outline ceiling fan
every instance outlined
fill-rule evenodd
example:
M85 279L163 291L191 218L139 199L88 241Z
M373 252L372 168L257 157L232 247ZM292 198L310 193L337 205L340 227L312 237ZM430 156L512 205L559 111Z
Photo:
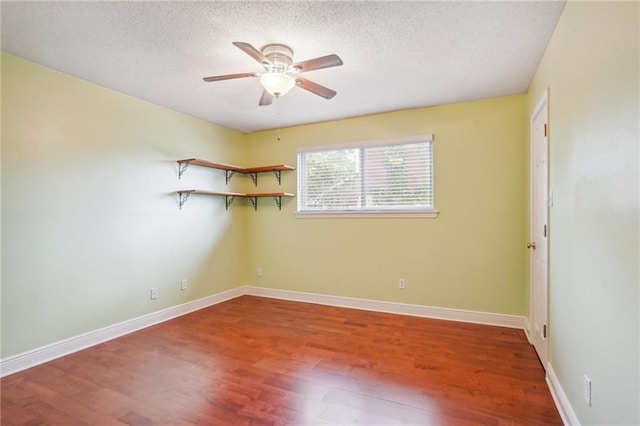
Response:
M258 50L249 43L239 42L233 42L233 44L257 61L265 68L266 72L260 73L252 72L206 77L202 80L210 82L249 77L259 77L264 90L259 102L260 106L270 105L274 99L284 95L295 85L326 99L330 99L337 95L335 91L299 76L303 72L343 65L341 58L334 54L299 62L293 64L293 50L288 46L281 44L269 44Z

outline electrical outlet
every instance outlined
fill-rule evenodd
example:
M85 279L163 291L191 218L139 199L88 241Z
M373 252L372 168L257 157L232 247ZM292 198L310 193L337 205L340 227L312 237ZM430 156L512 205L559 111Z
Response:
M262 276L263 271L262 268L263 267L257 267L256 272L257 276Z
M583 379L583 397L586 403L590 408L591 406L591 400L592 384L590 378L584 374Z
M150 291L150 299L153 300L157 299L158 297L158 288L151 288Z
M180 285L181 290L187 290L188 286L188 280L185 278L184 277L181 281L181 287Z
M398 288L402 290L406 289L406 282L404 278L400 278L398 282Z

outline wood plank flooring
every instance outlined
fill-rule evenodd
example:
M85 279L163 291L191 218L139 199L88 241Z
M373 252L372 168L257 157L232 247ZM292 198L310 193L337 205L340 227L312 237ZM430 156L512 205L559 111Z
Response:
M411 425L541 425L562 424L544 379L543 369L521 330L393 315L248 296L243 296L1 379L1 425Z

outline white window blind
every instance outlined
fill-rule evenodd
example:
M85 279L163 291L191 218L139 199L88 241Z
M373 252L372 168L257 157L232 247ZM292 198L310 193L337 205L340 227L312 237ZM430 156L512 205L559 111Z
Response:
M350 213L411 212L434 211L433 160L432 135L427 135L403 140L357 143L344 146L303 149L298 151L298 213Z

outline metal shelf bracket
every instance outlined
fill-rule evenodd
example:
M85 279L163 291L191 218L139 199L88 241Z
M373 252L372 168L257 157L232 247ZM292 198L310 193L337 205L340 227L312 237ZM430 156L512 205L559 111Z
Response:
M273 196L273 200L274 199L279 210L281 210L282 202L281 196Z
M181 162L183 163L179 163L178 170L178 176L180 180L182 176L188 167L189 166L189 162Z
M178 192L179 196L179 202L178 200L179 209L181 210L183 206L186 202L190 195L190 192Z
M230 181L232 177L235 173L235 171L233 170L226 170L225 173L226 184L228 184Z
M251 202L253 206L255 211L257 211L257 197L253 196L249 196L251 197L247 197Z
M279 186L280 184L281 186L281 171L279 170L274 170L273 172L276 177Z
M227 211L229 207L233 202L235 198L235 196L230 195L226 195L228 196L225 196L225 205Z
M257 172L252 172L248 174L250 175L255 186L257 186L258 174Z

